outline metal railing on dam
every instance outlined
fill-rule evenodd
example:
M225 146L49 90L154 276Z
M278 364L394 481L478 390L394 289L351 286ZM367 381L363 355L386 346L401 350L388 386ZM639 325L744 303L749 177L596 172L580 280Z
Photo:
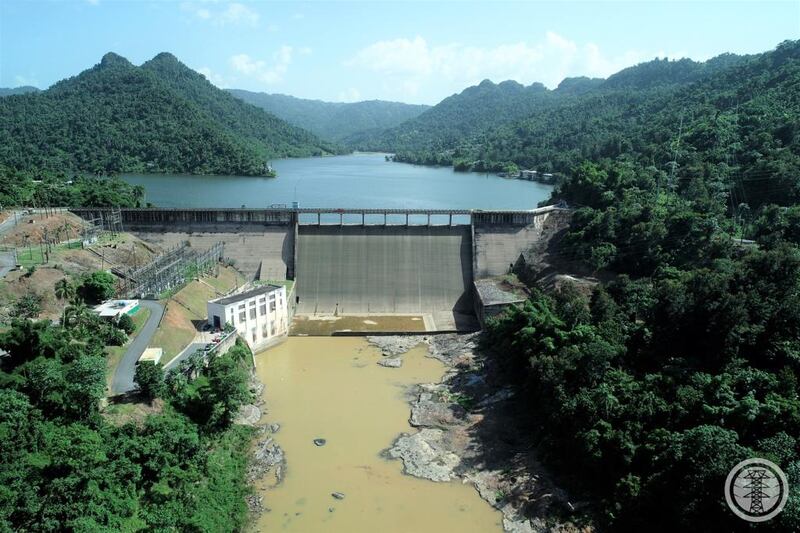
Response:
M561 209L549 206L532 210L505 210L362 208L153 208L123 208L116 210L109 208L74 208L69 210L86 220L108 220L114 212L119 213L123 226L137 227L144 226L189 225L199 224L268 225L314 224L405 225L434 225L438 219L441 225L469 225L474 222L479 224L522 225L532 223L535 218L551 210Z

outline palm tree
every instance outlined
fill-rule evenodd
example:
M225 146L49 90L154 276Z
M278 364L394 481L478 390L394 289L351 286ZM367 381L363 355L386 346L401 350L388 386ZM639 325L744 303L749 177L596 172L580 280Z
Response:
M64 310L64 327L73 326L77 328L83 327L89 316L89 309L84 302L75 302Z
M63 278L57 282L56 282L54 291L56 296L60 300L66 300L71 301L75 297L76 293L76 288L67 278Z
M72 301L76 295L76 288L67 278L63 278L57 282L56 282L54 290L56 297L60 300ZM62 313L62 326L66 326L67 320L67 310L68 306L65 306Z

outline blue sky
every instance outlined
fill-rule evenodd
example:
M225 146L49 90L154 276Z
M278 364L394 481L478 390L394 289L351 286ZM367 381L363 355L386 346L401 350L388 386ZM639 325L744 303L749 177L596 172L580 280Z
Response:
M777 2L415 2L257 2L239 1L0 0L0 86L34 85L43 88L96 64L105 52L114 51L138 65L161 51L170 51L190 67L204 73L215 85L335 101L381 99L432 104L486 78L494 80L515 79L527 85L537 80L552 88L565 76L583 75L604 77L624 67L657 57L686 57L703 60L723 52L752 53L769 50L783 40L800 38L800 0Z

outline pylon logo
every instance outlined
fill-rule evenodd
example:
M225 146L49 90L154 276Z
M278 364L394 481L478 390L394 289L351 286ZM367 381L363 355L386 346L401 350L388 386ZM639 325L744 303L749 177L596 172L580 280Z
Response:
M772 518L781 512L787 501L789 490L787 479L783 471L776 465L770 461L760 458L753 458L741 462L732 469L728 475L725 485L725 495L728 506L738 516L744 520L751 522L763 522Z

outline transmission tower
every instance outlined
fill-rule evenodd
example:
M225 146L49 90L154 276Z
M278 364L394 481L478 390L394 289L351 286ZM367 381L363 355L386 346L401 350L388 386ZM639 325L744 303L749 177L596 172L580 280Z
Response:
M769 497L762 490L768 487L763 482L771 477L765 469L753 469L743 478L749 480L749 483L743 487L751 490L743 496L750 499L750 513L757 514L764 514L763 500Z

